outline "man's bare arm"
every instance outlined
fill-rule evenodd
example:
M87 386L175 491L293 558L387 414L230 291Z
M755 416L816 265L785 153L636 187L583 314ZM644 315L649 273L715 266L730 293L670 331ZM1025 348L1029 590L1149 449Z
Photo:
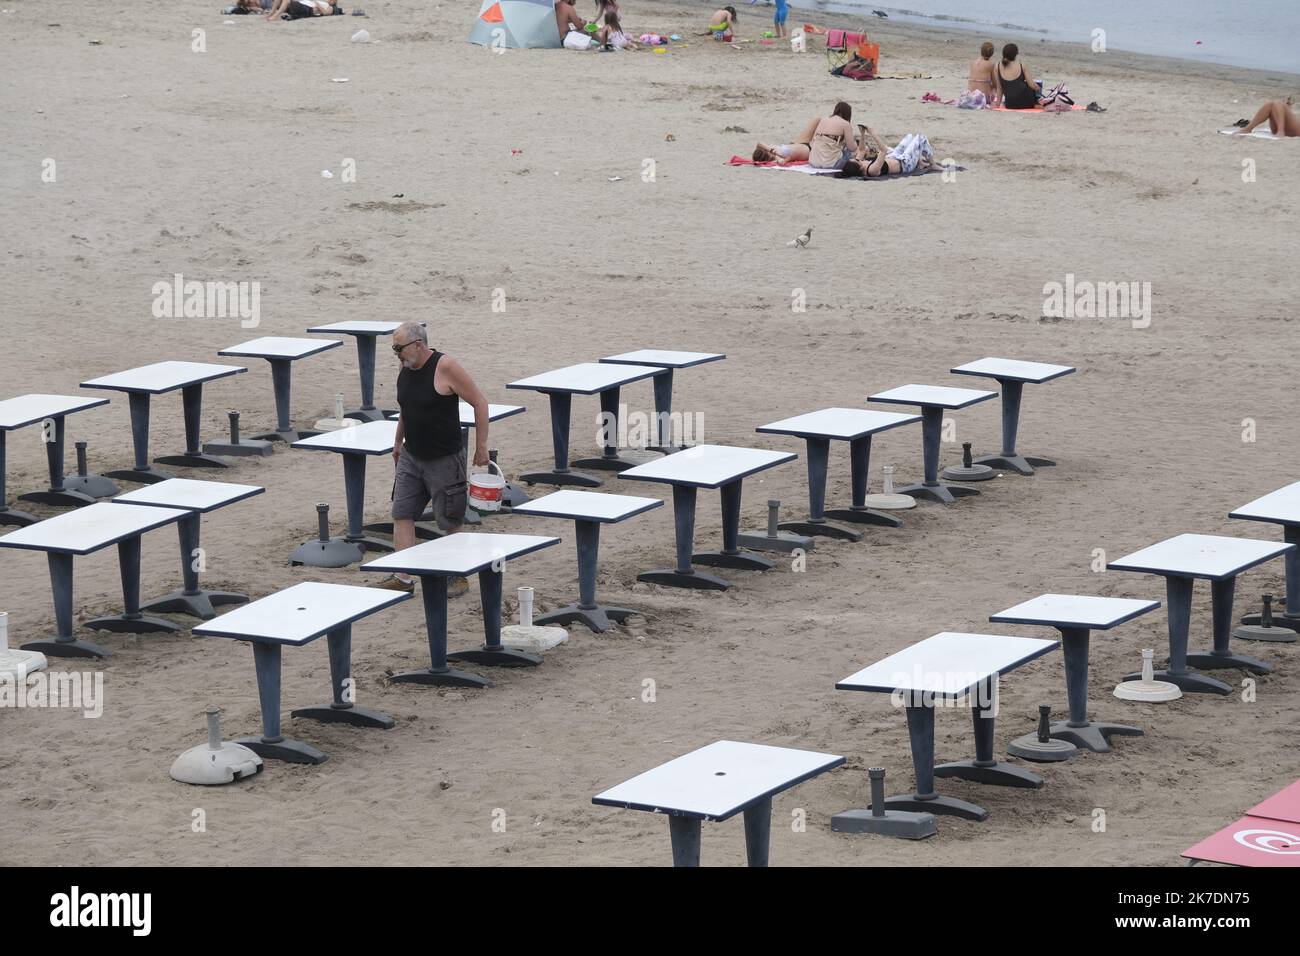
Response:
M475 412L475 451L473 457L473 464L486 467L489 459L488 450L489 416L488 403L486 398L465 369L456 360L446 357L442 360L445 374L445 380L459 398L472 406Z

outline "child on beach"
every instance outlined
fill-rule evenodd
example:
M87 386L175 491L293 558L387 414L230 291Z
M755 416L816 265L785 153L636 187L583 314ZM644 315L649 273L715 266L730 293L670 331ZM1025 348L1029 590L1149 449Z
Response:
M774 23L776 38L780 39L786 37L787 33L785 25L788 15L788 7L787 0L775 0Z
M638 46L623 30L619 16L620 12L615 0L596 0L597 10L596 22L603 18L605 24L596 32L596 39L603 50L637 50Z
M995 48L992 42L984 41L980 48L980 57L971 64L966 90L982 93L987 104L991 107L997 106L1000 93L998 75L992 60Z
M717 40L724 42L730 42L733 37L733 29L738 16L734 6L728 5L715 11L710 21L710 25L706 35L710 34Z

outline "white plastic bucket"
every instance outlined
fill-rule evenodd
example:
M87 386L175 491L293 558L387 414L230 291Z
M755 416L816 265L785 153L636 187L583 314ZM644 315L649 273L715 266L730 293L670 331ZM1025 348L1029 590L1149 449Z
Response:
M478 512L497 512L500 508L506 480L500 467L494 462L489 462L489 468L496 468L497 474L489 472L473 473L469 475L469 493L468 504Z
M791 46L792 52L801 53L806 51L806 38L804 30L801 28L791 34Z

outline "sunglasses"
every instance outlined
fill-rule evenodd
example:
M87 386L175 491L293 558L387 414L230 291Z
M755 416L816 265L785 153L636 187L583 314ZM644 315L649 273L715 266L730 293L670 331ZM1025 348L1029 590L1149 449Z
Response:
M399 354L407 347L414 344L414 339L412 342L408 342L401 345L395 344L391 346L392 350L395 354Z

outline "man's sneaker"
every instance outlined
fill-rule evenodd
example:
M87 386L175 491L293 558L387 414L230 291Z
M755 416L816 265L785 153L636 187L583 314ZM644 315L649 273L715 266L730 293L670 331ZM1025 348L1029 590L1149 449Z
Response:
M469 583L466 577L461 576L450 578L448 584L448 593L449 597L456 597L461 596L468 592L469 588Z
M394 574L377 585L374 586L378 588L413 593L415 588L415 584L414 579L405 582Z

